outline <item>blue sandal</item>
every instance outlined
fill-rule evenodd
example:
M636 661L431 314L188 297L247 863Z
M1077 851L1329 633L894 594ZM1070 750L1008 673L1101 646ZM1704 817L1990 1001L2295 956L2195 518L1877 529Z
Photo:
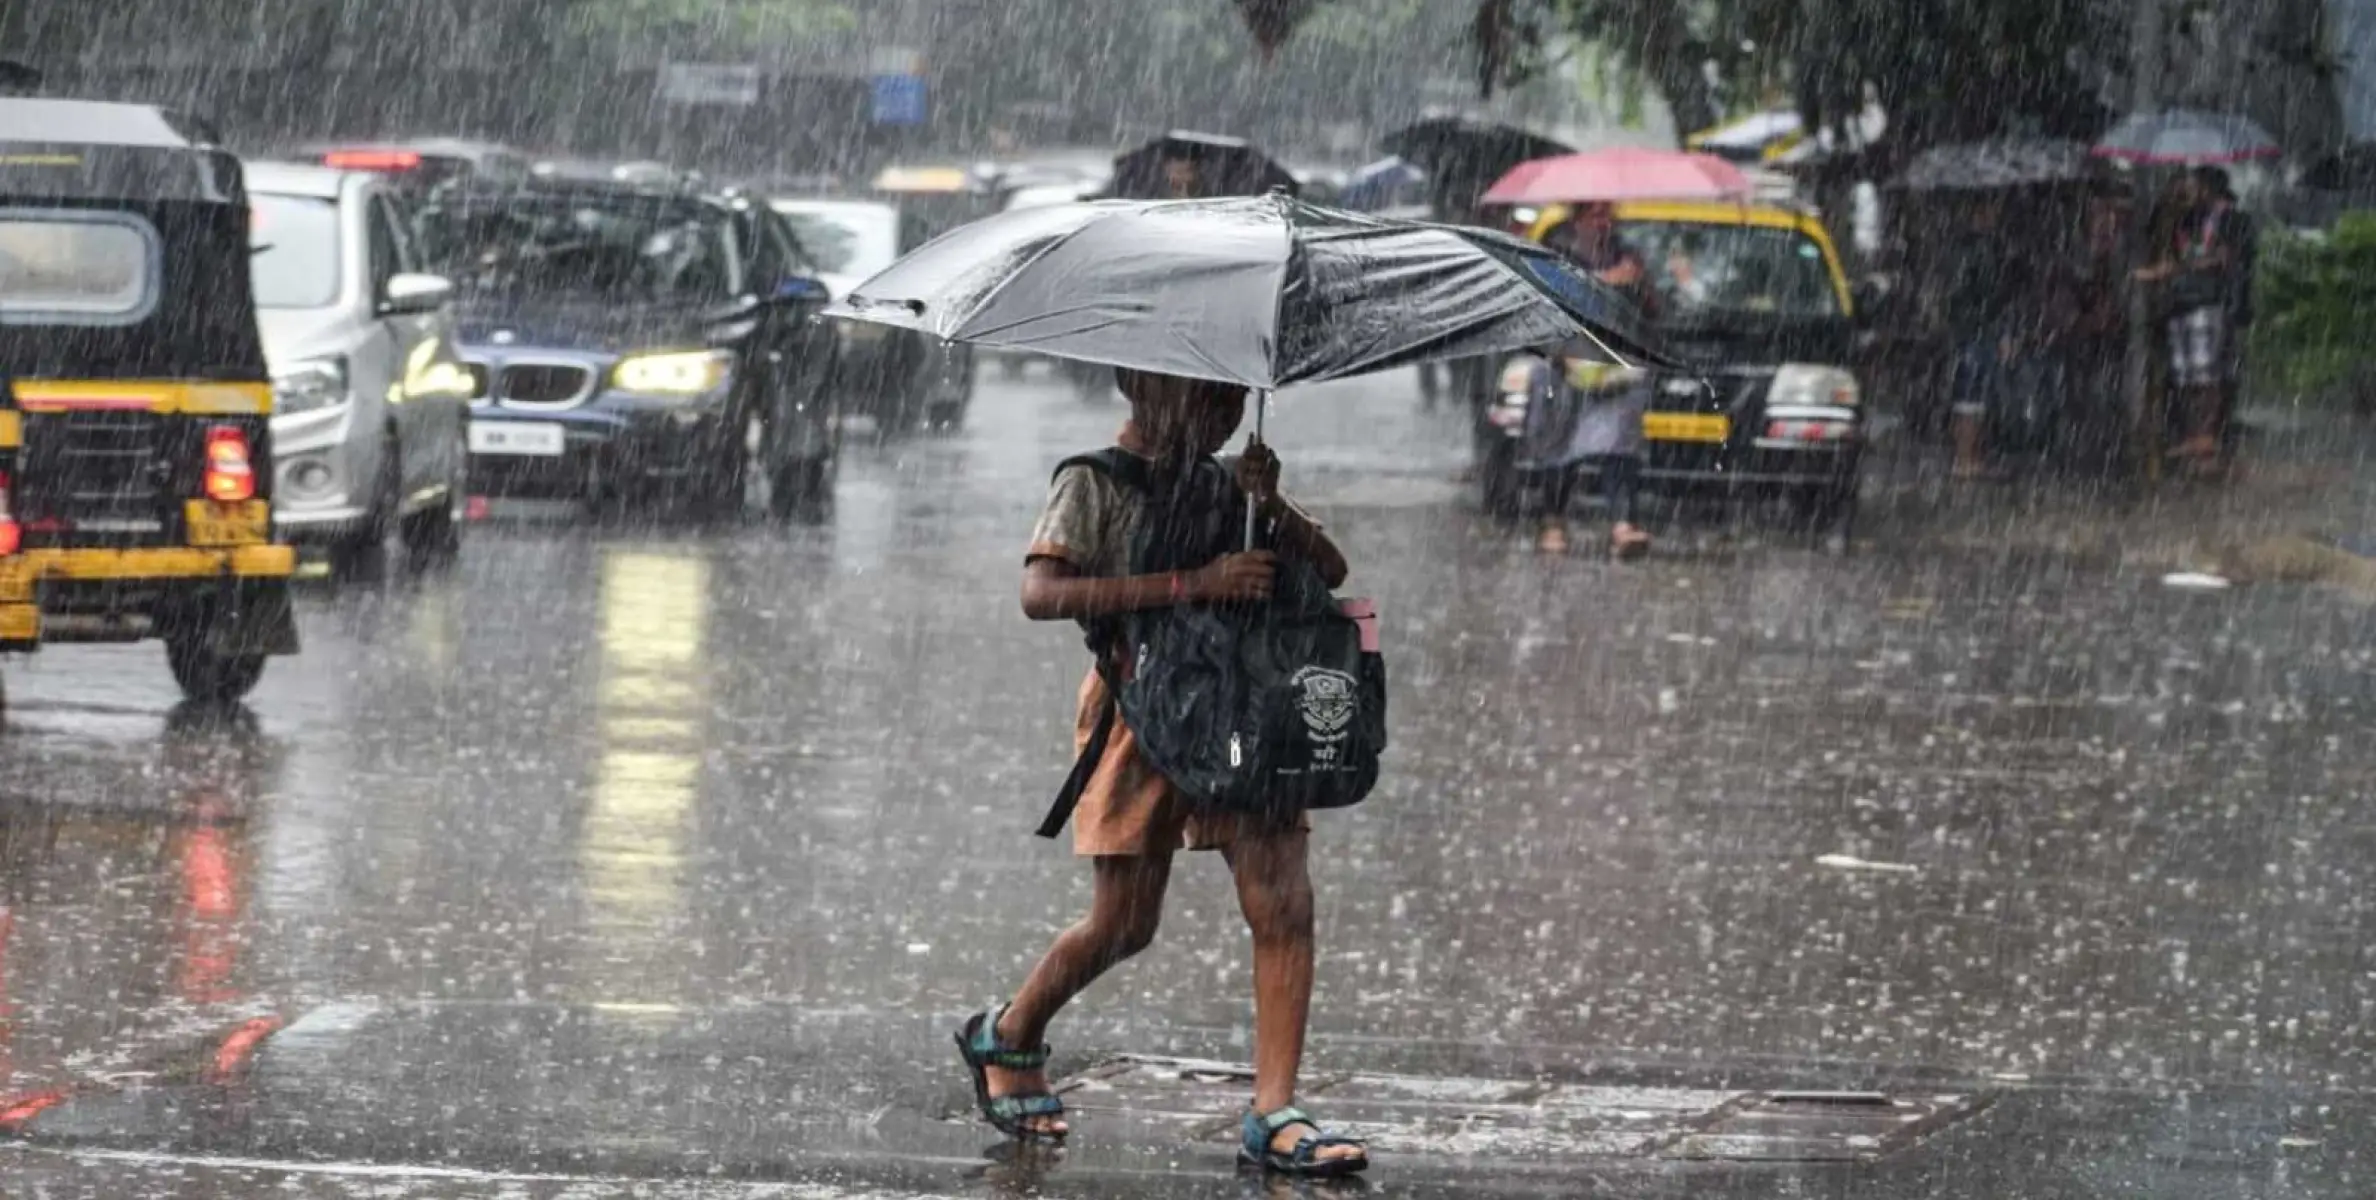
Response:
M1334 1178L1363 1172L1369 1164L1365 1144L1357 1139L1322 1134L1318 1122L1291 1105L1266 1114L1248 1111L1241 1122L1240 1163L1274 1172L1306 1178ZM1281 1153L1272 1148L1271 1142L1282 1129L1297 1125L1308 1127L1313 1133L1298 1140L1291 1152ZM1363 1147L1363 1153L1331 1159L1316 1158L1318 1150L1335 1146Z
M955 1041L972 1076L978 1107L985 1119L1004 1134L1019 1139L1059 1142L1066 1136L1061 1132L1030 1127L1023 1123L1032 1118L1062 1117L1066 1109L1058 1096L1046 1092L992 1097L986 1070L990 1067L1012 1070L1044 1069L1050 1053L1046 1045L1026 1050L1006 1046L998 1041L996 1017L1004 1012L995 1013L987 1011L974 1015L955 1035Z

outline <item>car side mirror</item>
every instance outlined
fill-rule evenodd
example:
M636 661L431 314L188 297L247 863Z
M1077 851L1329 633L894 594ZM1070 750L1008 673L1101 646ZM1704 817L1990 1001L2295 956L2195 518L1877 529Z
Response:
M418 273L400 273L390 278L378 303L378 313L386 316L427 314L441 309L451 300L454 290L452 282L443 276Z
M811 276L791 275L779 280L771 297L780 302L824 302L830 299L829 288L820 280Z

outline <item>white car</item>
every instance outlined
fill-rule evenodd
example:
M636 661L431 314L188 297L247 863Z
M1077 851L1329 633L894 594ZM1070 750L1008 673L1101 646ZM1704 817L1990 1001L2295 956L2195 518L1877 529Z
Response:
M253 217L251 271L264 347L274 378L274 511L280 537L329 549L334 571L369 561L394 531L416 555L448 555L458 547L467 503L467 433L472 380L456 358L447 279L421 271L402 199L387 180L376 174L302 165L250 163L245 173Z
M837 321L840 342L836 388L855 411L871 415L885 432L906 432L922 426L949 430L963 425L976 385L973 349L870 323ZM770 206L785 219L806 254L816 261L833 300L846 299L851 289L927 239L928 223L895 203L868 199L778 198Z

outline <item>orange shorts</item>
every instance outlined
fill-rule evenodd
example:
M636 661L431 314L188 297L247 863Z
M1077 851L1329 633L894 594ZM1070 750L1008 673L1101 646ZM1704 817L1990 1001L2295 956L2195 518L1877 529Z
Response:
M1201 813L1180 800L1167 780L1141 758L1133 733L1118 718L1102 756L1086 784L1071 819L1077 856L1133 856L1178 851L1223 849L1240 837L1278 831L1279 823L1253 815ZM1087 746L1106 698L1105 682L1092 668L1080 687L1074 744L1076 756ZM1309 829L1308 817L1298 813L1291 828Z

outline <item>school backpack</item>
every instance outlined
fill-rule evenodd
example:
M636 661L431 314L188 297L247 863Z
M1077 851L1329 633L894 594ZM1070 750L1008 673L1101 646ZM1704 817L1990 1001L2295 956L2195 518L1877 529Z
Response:
M1270 601L1250 604L1180 604L1092 622L1088 636L1109 701L1038 833L1051 838L1061 830L1106 748L1116 719L1126 722L1147 762L1189 802L1206 810L1280 818L1302 810L1350 806L1362 800L1374 786L1386 740L1384 663L1379 654L1362 650L1360 630L1338 607L1316 566L1301 556L1282 554ZM1065 460L1057 472L1083 465L1142 495L1146 504L1131 546L1129 574L1157 574L1198 569L1222 555L1242 550L1246 496L1222 466L1208 455L1183 470L1164 472L1128 451L1113 448ZM1274 530L1258 529L1257 548L1270 548Z

